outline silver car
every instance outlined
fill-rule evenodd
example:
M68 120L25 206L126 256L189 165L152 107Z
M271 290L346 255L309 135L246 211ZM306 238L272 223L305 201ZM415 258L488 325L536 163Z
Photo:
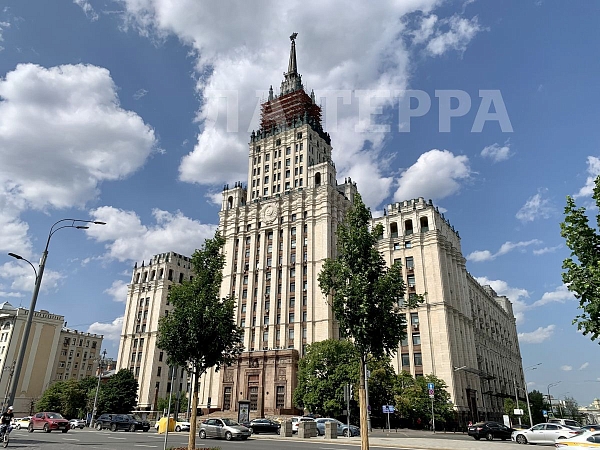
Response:
M577 429L567 426L554 423L542 423L534 426L529 429L512 431L511 440L521 444L525 444L529 443L534 444L554 444L557 439L566 439L574 436L578 434Z
M199 438L204 439L207 437L220 438L228 440L237 439L246 440L251 434L249 429L233 420L225 418L210 418L201 423L199 431Z

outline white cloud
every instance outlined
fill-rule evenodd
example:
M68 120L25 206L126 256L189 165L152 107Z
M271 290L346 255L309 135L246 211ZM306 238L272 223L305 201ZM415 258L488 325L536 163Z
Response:
M4 29L9 28L11 24L8 22L4 21L0 21L0 42L2 42L4 41L3 34ZM0 46L0 53L3 49L4 51L4 48L1 44Z
M508 253L516 249L522 249L529 246L534 245L539 245L543 242L537 239L531 239L533 240L516 242L516 243L509 241L505 242L496 253L492 253L491 251L487 250L478 250L474 251L467 256L467 260L474 262L480 262L493 260L500 256Z
M524 312L527 308L527 304L521 299L528 298L530 294L526 289L511 287L506 281L500 280L492 280L486 277L476 277L477 282L483 286L488 285L500 296L506 296L511 302L513 306L513 311L518 324L524 322Z
M548 253L552 253L561 248L562 248L562 245L560 243L559 245L551 247L546 247L539 249L534 249L533 252L534 255L542 255Z
M123 316L121 316L109 323L95 322L89 326L87 332L97 334L104 335L104 339L118 344L120 339L121 334L123 325Z
M549 325L546 327L540 327L535 330L531 332L518 333L518 338L521 343L539 344L549 339L554 333L555 325Z
M105 290L104 293L106 293L113 297L113 301L125 303L127 299L128 287L128 283L121 280L116 280L112 283L111 287Z
M574 198L583 197L589 197L593 194L593 190L595 185L595 180L598 175L600 175L600 158L593 156L588 156L587 161L587 169L588 175L585 186L580 189L578 193L574 194Z
M73 0L74 3L81 7L87 17L92 21L96 21L99 17L89 2L90 1L84 0Z
M582 370L586 369L589 365L589 362L586 362L584 363L580 366L578 370Z
M530 222L540 218L548 219L553 211L548 199L542 198L546 190L539 189L537 194L529 198L516 214L516 218L523 222Z
M560 367L561 370L566 371L572 371L573 367L569 365L564 365Z
M148 94L148 92L147 90L142 88L143 89L139 89L133 94L133 98L136 100L138 100L142 98Z
M35 284L35 274L32 268L25 262L18 262L15 260L5 263L0 266L0 279L4 279L11 282L10 289L23 292L32 292ZM65 276L58 272L51 270L45 270L43 276L41 287L41 291L51 291L57 288ZM33 260L34 266L37 266Z
M497 143L492 144L494 145L487 146L480 152L482 157L491 159L495 163L507 160L514 154L510 150L510 143L507 141L504 145L500 145Z
M105 226L92 227L86 231L89 236L100 242L104 242L107 249L106 258L122 261L138 261L147 260L152 256L159 253L171 251L191 256L193 252L203 244L205 239L213 236L217 225L204 224L186 217L179 211L175 213L154 209L152 213L155 220L155 225L143 225L138 215L132 211L126 211L108 206L104 206L91 211L90 214L94 219L106 222Z
M441 199L458 192L461 186L459 182L468 180L471 174L468 157L463 155L455 155L449 151L433 149L421 155L415 163L401 174L399 181L399 186L394 196L394 201L400 201L422 197L429 199Z
M411 33L413 37L413 44L421 44L426 42L433 34L435 30L435 26L438 21L438 17L434 14L427 17L423 17L420 24L419 29L415 30Z
M259 8L250 2L238 2L225 9L217 3L183 0L176 2L165 0L124 0L128 25L134 27L143 35L153 38L174 35L191 47L196 58L197 86L201 106L196 117L201 126L194 149L182 159L179 170L181 180L194 183L213 184L244 180L247 174L248 130L258 128L257 106L272 83L276 93L287 63L289 48L288 33L299 32L297 50L299 71L303 74L304 85L316 89L316 96L325 108L326 128L335 144L333 156L340 180L348 176L357 182L367 204L375 208L389 195L394 182L388 159L381 153L387 133L359 127L358 98L337 108L337 114L327 117L327 109L339 104L335 92L340 90L369 92L366 99L374 107L397 106L397 99L390 95L377 96L376 91L394 92L406 89L411 70L410 61L411 51L403 37L412 32L404 19L408 14L419 12L426 17L419 35L425 40L429 20L440 27L432 36L435 42L429 41L436 54L451 49L462 51L480 28L476 18L467 21L457 16L433 20L430 10L439 4L439 0L409 0L400 2L393 0L355 4L351 8L342 0L329 1L307 0L300 6L292 2L264 1ZM256 23L262 24L260 33L256 32ZM265 21L264 11L268 11L269 20ZM282 32L281 23L289 32Z
M541 299L534 302L529 308L533 308L545 305L549 303L563 303L566 301L575 300L573 293L568 290L566 285L563 284L555 289L554 291L546 292L542 295Z
M463 18L457 15L439 21L439 28L435 35L429 42L426 47L427 51L434 56L439 56L450 50L455 50L462 53L466 50L467 46L477 33L484 30L479 24L477 16L470 19Z

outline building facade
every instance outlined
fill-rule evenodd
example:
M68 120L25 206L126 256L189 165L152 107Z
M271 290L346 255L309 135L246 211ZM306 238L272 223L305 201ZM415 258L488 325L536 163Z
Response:
M268 100L261 105L261 128L250 135L247 184L224 185L219 228L226 241L224 250L226 257L221 294L237 298L236 321L243 328L245 352L234 366L206 373L200 380L199 405L236 415L238 400L249 400L251 413L254 417L295 413L292 396L297 383L297 363L310 343L339 338L339 329L327 300L320 290L317 277L326 259L336 257L336 230L357 193L357 185L348 178L338 184L330 137L322 127L320 107L316 104L314 93L305 92L296 62L295 35L292 36L289 64L278 94L270 88ZM385 231L379 242L379 249L390 265L398 259L403 263L408 295L424 294L424 303L413 311L407 311L408 339L402 343L393 361L396 371L406 370L415 376L432 373L445 380L457 410L464 421L501 417L502 396L508 396L511 384L524 395L524 384L514 316L510 302L479 284L466 270L458 233L430 202L418 199L388 206L384 216L373 219L373 225L381 223ZM118 368L131 368L140 382L140 407L150 406L157 397L166 395L164 363L155 344L159 317L168 313L167 297L169 285L192 277L188 258L170 253L155 256L148 266L135 269L129 290L118 361ZM182 374L178 380L181 387L186 376Z
M35 403L53 382L70 379L81 379L87 376L94 376L97 363L93 361L91 346L93 342L99 349L104 336L80 332L63 328L64 316L42 311L34 311L29 337L29 343L26 348L19 382L14 401L15 415L27 415L32 413ZM18 353L29 311L24 308L15 308L9 302L0 303L0 393L2 397L2 405L6 407L6 403L14 369L14 364ZM65 347L66 339L69 339L69 346ZM87 351L86 359L82 358Z

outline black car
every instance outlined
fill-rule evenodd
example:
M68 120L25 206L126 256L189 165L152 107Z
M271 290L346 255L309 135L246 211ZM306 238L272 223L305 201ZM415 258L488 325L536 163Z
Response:
M514 429L508 427L503 424L496 422L488 421L486 422L481 422L468 426L468 435L474 437L475 440L480 440L482 437L490 441L494 439L509 440Z
M112 431L122 430L134 432L134 431L139 430L146 432L150 429L150 423L141 419L131 414L102 414L96 421L95 427L97 430L108 429Z
M255 419L249 422L242 424L250 429L253 434L268 433L275 433L279 434L280 429L281 425L279 423L269 419L262 418L258 419Z

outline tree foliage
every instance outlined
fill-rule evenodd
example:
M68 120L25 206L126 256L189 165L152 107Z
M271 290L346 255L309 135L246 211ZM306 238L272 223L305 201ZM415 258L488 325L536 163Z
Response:
M340 416L346 407L344 399L344 387L347 383L354 384L358 383L359 358L355 348L352 343L342 340L327 340L311 344L307 348L306 355L298 362L298 385L294 393L294 403L299 407L305 408L312 413L332 417Z
M565 259L562 267L565 271L562 275L563 282L579 301L580 314L576 316L573 322L584 335L590 335L592 340L597 340L600 336L600 238L596 229L591 227L584 207L577 207L573 198L568 195L565 210L565 219L561 226L561 236L566 239L566 244L571 251L570 257ZM596 177L593 195L596 205L600 209L600 177ZM600 213L596 218L596 224L600 227Z
M91 411L91 407L87 401L89 393L95 393L96 381L95 377L87 377L78 381L74 379L62 381L58 381L51 385L42 395L36 404L36 409L46 411L55 411L60 413L67 418L78 418L85 417L87 411Z
M543 410L549 411L549 406L545 399L544 395L540 391L534 390L529 393L529 405L531 410L532 420L532 425L538 424L546 421L546 419L543 415ZM526 411L527 416L528 418L528 412Z
M431 398L430 400L427 384L431 382L435 384L433 403L435 418L436 421L445 421L453 418L453 406L450 400L450 395L447 389L448 387L445 381L432 374L421 377L413 378L407 371L402 371L397 377L395 393L395 405L398 415L402 418L410 421L415 422L419 419L429 422L432 418L431 409Z
M122 369L113 375L105 382L100 384L100 389L98 394L97 411L97 417L104 413L113 413L118 414L125 413L129 413L135 409L137 405L137 399L138 383L133 374L129 369Z
M326 260L318 277L321 290L328 297L342 336L352 341L357 348L361 362L360 369L359 395L361 422L361 445L363 450L369 449L365 392L365 380L364 365L369 355L377 358L381 358L397 350L401 340L406 334L405 314L401 307L405 302L405 286L400 262L394 263L391 268L387 267L384 258L377 249L378 238L383 232L380 224L370 230L371 214L364 204L360 195L355 194L353 207L349 209L343 222L337 229L337 258Z
M179 285L174 285L169 294L169 300L173 307L171 314L160 319L157 346L167 352L169 364L185 367L194 378L191 410L192 414L188 446L191 450L195 447L198 382L200 376L212 367L219 368L233 363L243 350L242 337L242 329L237 326L234 317L235 299L229 296L220 299L220 291L225 261L225 256L222 251L225 240L217 230L213 239L207 239L201 249L196 250L192 258L192 266L194 273L194 278Z

